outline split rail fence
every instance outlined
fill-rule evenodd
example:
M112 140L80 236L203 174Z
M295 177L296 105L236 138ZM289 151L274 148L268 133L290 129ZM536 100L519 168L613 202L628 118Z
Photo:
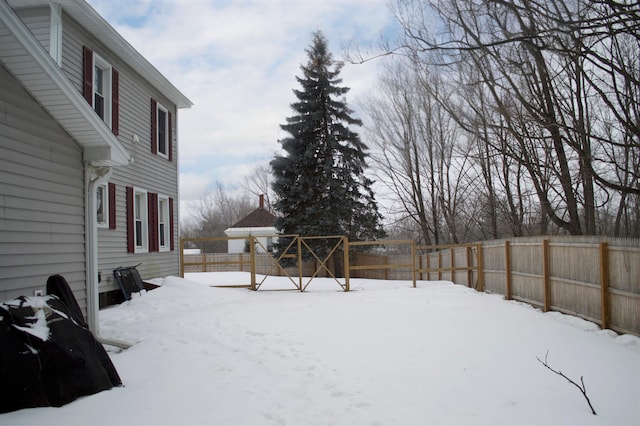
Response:
M411 280L416 287L416 281L447 280L483 291L504 295L506 299L524 302L546 311L555 311L577 316L618 332L640 335L640 242L636 240L577 237L534 237L456 245L418 246L411 240L350 242L343 236L340 255L344 262L343 275L339 282L344 291L349 291L349 278L361 278L395 280ZM330 269L326 267L328 260L317 257L304 261L300 258L296 266L287 268L279 266L280 261L258 245L248 253L233 254L209 253L187 255L181 250L181 276L186 272L240 271L250 272L253 279L250 288L257 289L255 275L280 275L300 279L297 289L304 291L310 280L303 286L302 277L324 277L332 275ZM181 240L181 249L187 241L193 242L204 239Z

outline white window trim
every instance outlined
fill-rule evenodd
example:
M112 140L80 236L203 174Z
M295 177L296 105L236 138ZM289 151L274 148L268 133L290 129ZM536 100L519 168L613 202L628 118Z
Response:
M170 144L169 141L171 137L169 134L169 113L168 109L163 106L158 102L157 103L156 124L157 128L156 135L156 143L158 155L168 159L169 155ZM159 122L160 118L160 114L161 110L165 115L165 120L164 133L166 138L165 143L165 147L166 153L161 152L160 147L160 126Z
M59 67L62 67L62 34L63 30L62 25L62 6L59 4L52 3L49 4L50 8L50 40L49 51L50 55L55 61Z
M96 219L98 228L109 228L109 201L108 184L104 183L96 186ZM98 213L98 209L99 205L97 197L97 191L102 188L102 199L103 219L102 223L97 217Z
M95 110L95 97L96 93L95 76L95 67L99 68L103 70L103 82L104 114L103 120L110 130L112 127L112 66L106 61L94 52L93 59L94 57L94 68L93 66L94 81L92 85L93 90L92 97L92 106Z
M134 250L135 253L148 253L149 249L149 245L148 242L149 238L148 225L149 227L148 218L148 191L134 187L133 192L133 204ZM138 237L138 231L136 214L138 210L136 205L137 195L140 195L141 205L139 206L142 236L141 237L142 245L137 245Z
M170 251L171 245L170 239L171 235L171 225L170 221L171 217L169 209L169 197L165 195L158 194L158 246L160 252L165 252ZM161 234L162 236L161 227L161 222L160 218L164 215L165 221L165 230L164 235L165 245L161 245ZM162 212L162 206L162 202L164 202L164 212Z

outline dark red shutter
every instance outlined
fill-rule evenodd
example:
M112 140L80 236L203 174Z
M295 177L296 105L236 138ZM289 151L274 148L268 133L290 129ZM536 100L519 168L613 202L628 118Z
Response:
M110 182L108 185L108 189L109 211L109 229L116 229L116 188L115 184Z
M93 51L89 48L83 45L83 95L84 97L90 105L93 105Z
M157 103L155 99L151 99L151 152L156 155L158 151L157 140Z
M155 236L154 241L154 251L159 251L160 242L159 235L159 213L158 194L156 193L153 198L154 213L153 218L154 216L154 232Z
M135 229L134 206L134 195L132 187L126 187L126 206L127 228L127 253L135 253Z
M116 68L112 68L112 133L117 136L119 133L119 73Z
M154 252L159 251L158 218L158 193L148 193L147 197L148 203L148 221L149 251Z
M170 250L174 250L174 246L175 242L174 237L174 202L173 198L169 198L169 211L170 233Z
M169 161L172 161L172 149L173 133L172 128L173 130L172 121L172 113L168 111L168 157Z

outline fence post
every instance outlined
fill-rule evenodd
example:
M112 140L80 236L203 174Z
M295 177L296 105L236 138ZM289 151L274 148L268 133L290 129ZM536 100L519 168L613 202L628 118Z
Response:
M424 268L426 272L427 276L427 281L430 281L431 272L430 271L430 253L426 253L425 259L426 263L425 268ZM423 278L425 277L423 276L422 276Z
M256 276L255 253L255 244L254 237L250 236L249 239L250 268L251 278L251 289L255 291L256 289ZM245 265L241 263L241 269ZM240 259L242 262L242 253Z
M415 241L412 241L411 245L411 249L412 269L412 278L413 288L416 288L416 277L415 258L416 252Z
M471 257L471 247L470 245L466 247L466 251L467 269L467 279L468 287L472 287L472 280L473 274L472 270Z
M180 252L179 255L179 273L181 278L184 278L184 241L181 237L179 245Z
M483 247L482 243L477 243L477 265L478 285L478 291L484 292L484 285L483 256Z
M550 271L549 244L549 240L544 239L542 243L543 257L543 274L544 296L544 312L549 312L551 304L550 285L549 281Z
M423 280L423 261L422 254L418 254L418 265L420 273L420 280Z
M303 289L303 278L302 257L302 245L301 238L299 235L296 237L297 241L297 257L298 265L299 285L299 289L302 293ZM314 269L317 270L315 266L315 259L314 262Z
M344 261L345 288L345 291L348 292L350 291L350 268L349 245L349 241L347 236L343 236L342 239L343 239Z
M505 297L508 301L512 299L511 290L512 285L511 264L511 258L510 241L505 240L505 282L506 286L505 291Z
M601 328L605 329L609 327L609 270L608 247L608 242L600 242L600 274L601 296Z
M454 248L450 248L450 266L451 270L450 275L450 281L454 283L455 283L455 255Z
M385 267L383 271L384 279L387 280L389 279L389 269ZM384 256L384 265L387 266L388 264L388 256Z
M440 251L438 251L438 280L442 280L442 252Z

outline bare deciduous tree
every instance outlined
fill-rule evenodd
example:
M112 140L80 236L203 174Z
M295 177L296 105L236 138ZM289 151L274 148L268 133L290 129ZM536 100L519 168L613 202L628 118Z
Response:
M195 224L189 227L186 231L192 238L199 237L225 237L224 230L231 226L249 213L257 207L257 198L245 191L234 191L224 187L221 182L217 182L214 189L203 194L201 198L195 202L190 206L191 210L197 213ZM200 243L195 243L198 247L209 252L226 252L227 248L227 244L223 241L218 242Z
M405 36L391 53L409 58L417 80L425 82L429 98L447 112L445 120L453 118L464 131L464 137L474 147L466 152L465 169L476 168L484 184L481 216L487 219L474 225L482 238L499 236L500 214L508 221L515 236L530 232L548 232L549 221L558 229L571 234L591 234L610 232L617 236L638 236L640 129L640 8L637 2L611 2L603 0L487 1L464 0L438 1L398 0L393 10ZM460 188L474 181L475 172L461 173L462 182L447 181L446 174L438 174L436 189L427 195L440 197L439 214L452 233L451 212L441 201L447 186ZM428 169L429 161L413 161L411 170ZM438 73L440 84L432 84L434 66L447 71ZM415 114L417 104L403 108L404 113ZM416 114L412 121L433 126ZM536 194L538 207L531 203L530 193ZM537 231L532 228L534 217L538 217ZM426 147L432 147L435 140L429 138Z

